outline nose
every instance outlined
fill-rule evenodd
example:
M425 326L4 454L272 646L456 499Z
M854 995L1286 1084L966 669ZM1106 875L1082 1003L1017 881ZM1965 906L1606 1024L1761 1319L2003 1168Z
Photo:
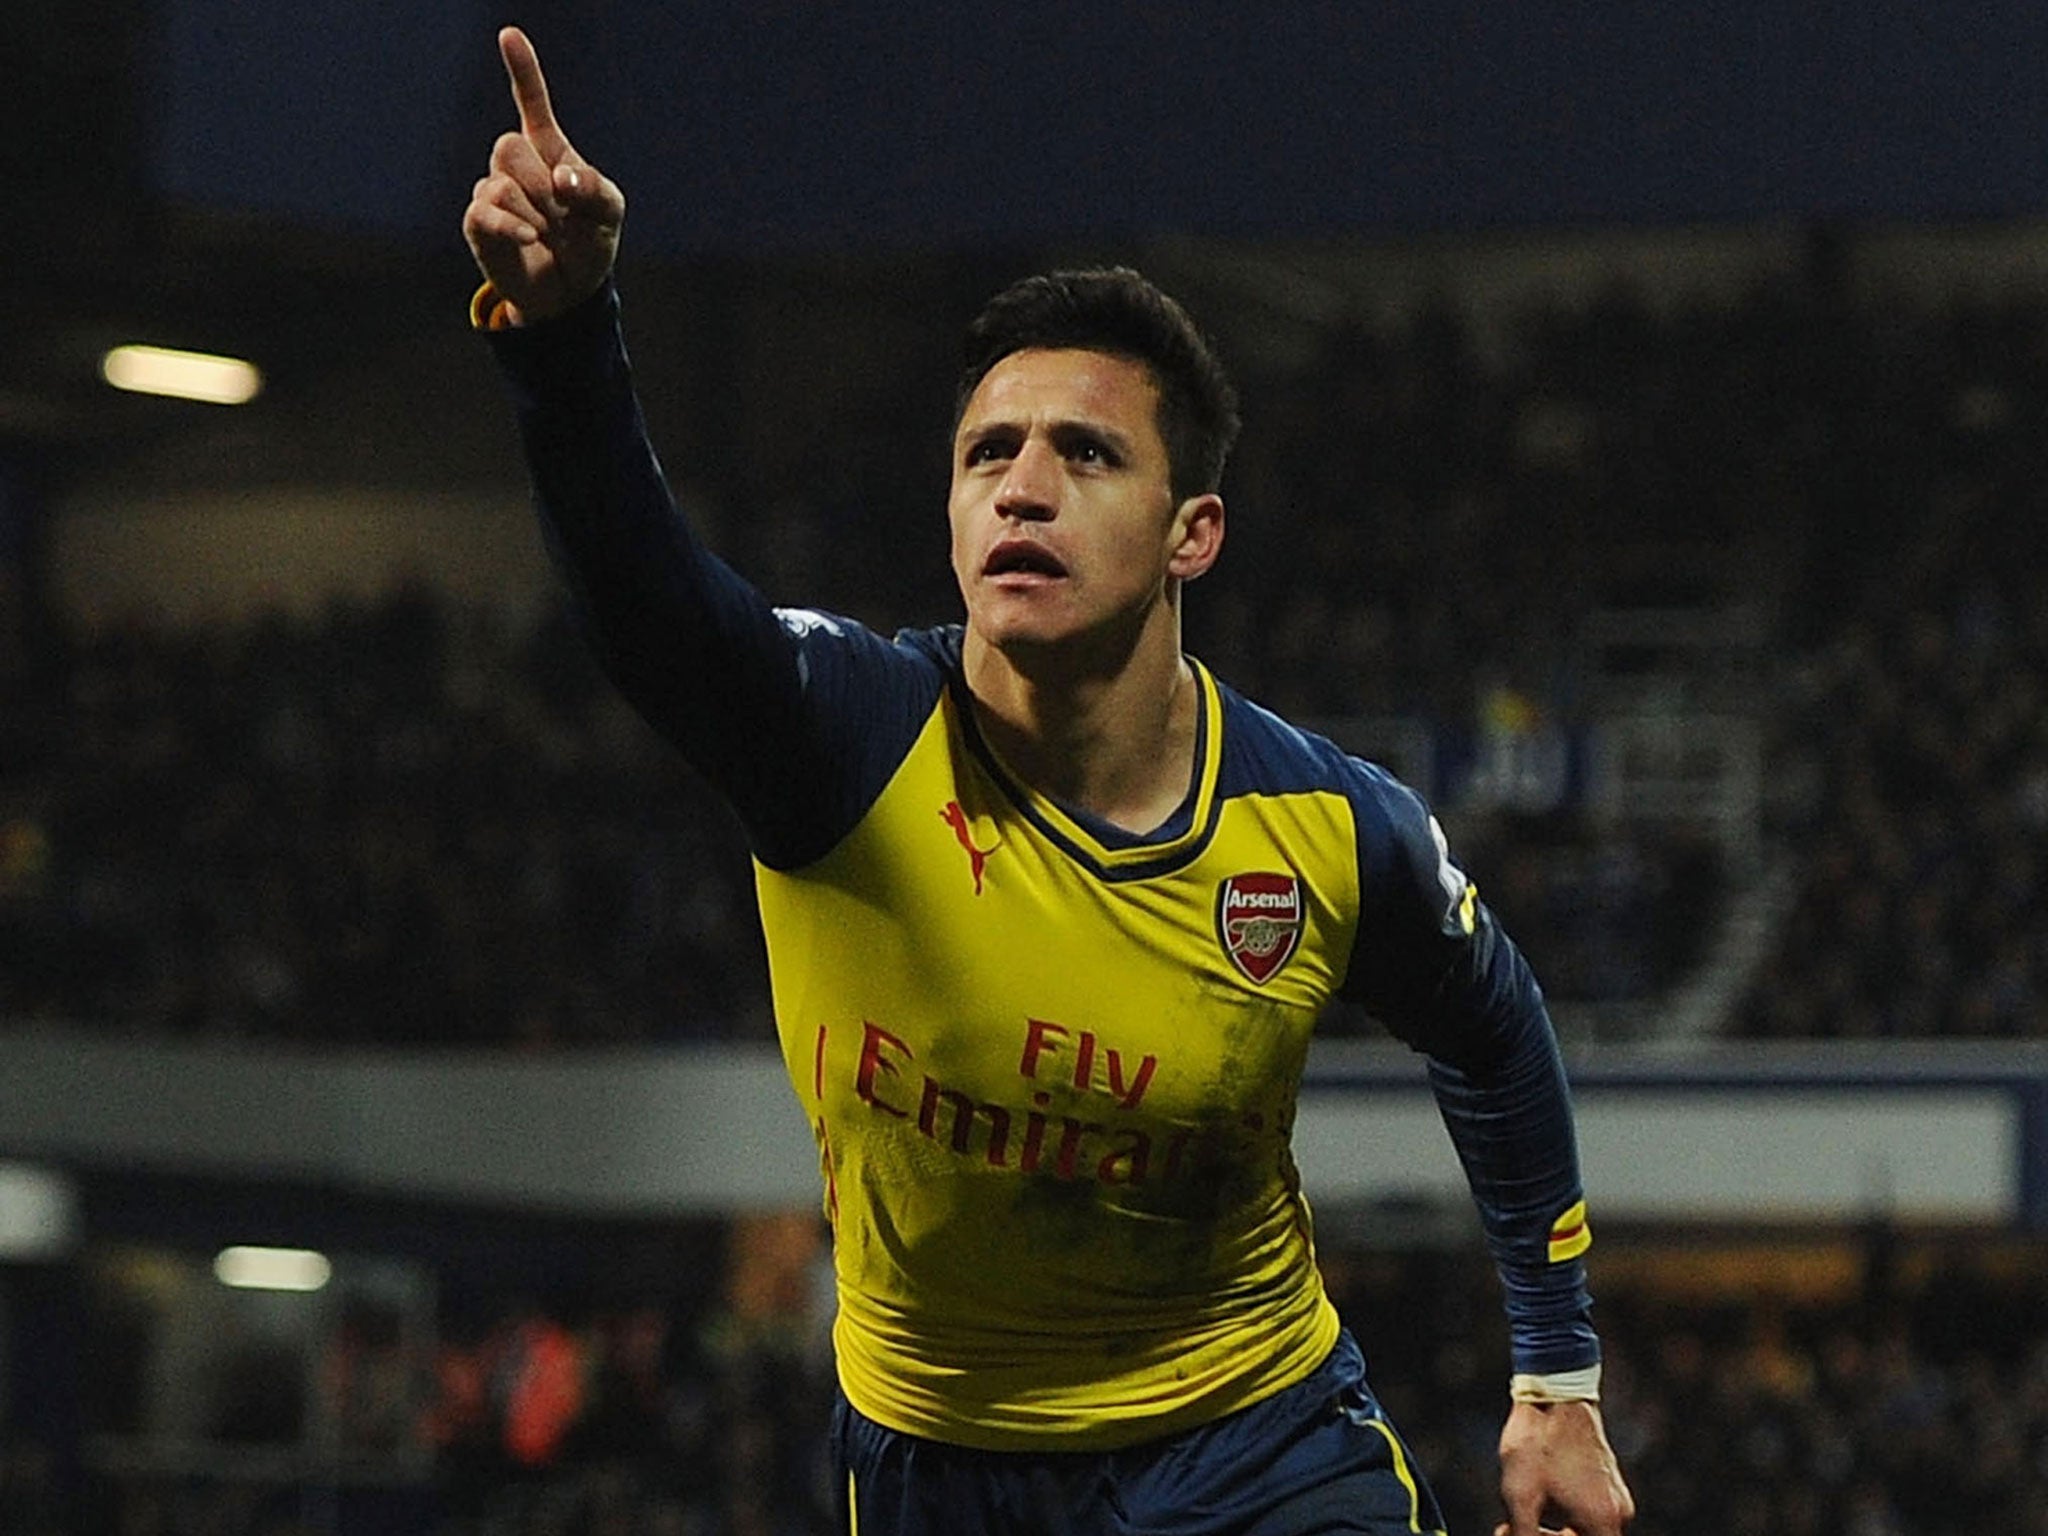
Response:
M1050 444L1035 437L1026 440L1009 463L997 490L994 503L996 511L1004 517L1024 521L1045 521L1055 516L1058 510L1060 457Z

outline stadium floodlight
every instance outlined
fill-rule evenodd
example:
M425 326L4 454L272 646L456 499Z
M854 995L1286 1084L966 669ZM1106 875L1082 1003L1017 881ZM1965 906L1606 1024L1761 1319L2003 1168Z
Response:
M54 1170L18 1162L0 1161L0 1266L10 1262L37 1262L55 1260L71 1252L77 1241L80 1225L77 1191L69 1177Z
M253 363L236 358L129 343L109 350L102 359L100 374L109 385L122 390L215 404L238 405L252 400L262 389L262 373Z
M213 1269L217 1280L232 1288L300 1292L313 1292L322 1289L332 1277L332 1265L325 1255L309 1250L243 1245L224 1248L215 1258Z

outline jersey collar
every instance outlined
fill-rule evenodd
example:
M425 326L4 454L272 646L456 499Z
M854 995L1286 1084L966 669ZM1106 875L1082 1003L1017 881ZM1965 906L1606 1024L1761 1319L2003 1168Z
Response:
M1038 831L1098 878L1121 881L1146 878L1180 869L1199 855L1213 836L1220 811L1219 784L1222 755L1222 703L1213 677L1198 660L1188 657L1197 692L1195 770L1187 797L1161 826L1148 833L1134 833L1031 789L1007 766L979 730L962 673L954 671L954 706L966 743L1015 808Z

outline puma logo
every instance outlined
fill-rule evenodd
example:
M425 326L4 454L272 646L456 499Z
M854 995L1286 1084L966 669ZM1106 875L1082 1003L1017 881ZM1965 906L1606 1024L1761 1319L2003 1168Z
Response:
M983 888L983 873L987 860L994 848L983 849L976 846L972 837L968 818L957 799L948 802L938 814L951 828L956 838L969 857L971 874L974 882L974 894L981 895Z

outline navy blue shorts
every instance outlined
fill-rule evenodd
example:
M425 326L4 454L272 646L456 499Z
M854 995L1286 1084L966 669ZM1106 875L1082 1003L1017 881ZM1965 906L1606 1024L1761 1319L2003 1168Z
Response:
M835 1406L832 1443L841 1528L853 1536L1411 1536L1443 1530L1434 1496L1367 1387L1362 1354L1347 1331L1326 1361L1304 1381L1258 1404L1171 1438L1108 1452L994 1452L964 1448L886 1429L853 1409L841 1394Z

